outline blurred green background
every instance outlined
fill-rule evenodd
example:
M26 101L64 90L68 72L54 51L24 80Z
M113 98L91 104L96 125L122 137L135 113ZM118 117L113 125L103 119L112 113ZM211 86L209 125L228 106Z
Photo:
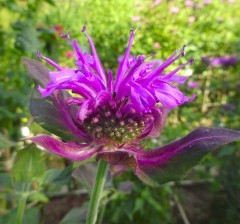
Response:
M127 43L130 29L135 29L139 26L131 53L135 55L156 53L153 58L164 60L175 50L187 44L187 56L174 64L174 67L192 57L195 59L195 63L181 71L181 74L189 76L189 82L180 89L189 96L197 92L198 96L194 102L186 104L170 113L165 129L157 139L150 139L145 143L147 148L157 147L183 136L198 126L215 126L240 130L240 62L240 38L239 34L240 20L240 4L238 0L198 0L194 1L172 0L105 0L54 0L12 0L8 1L0 0L0 159L0 223L11 224L17 223L32 224L49 223L73 224L83 222L86 212L88 194L95 167L83 166L46 153L38 149L27 141L18 141L23 137L47 132L35 124L29 113L29 99L34 85L21 61L22 56L37 59L36 53L37 49L44 55L55 60L63 66L74 66L74 60L71 56L72 49L66 41L60 38L55 28L64 33L70 30L72 38L77 38L82 47L88 50L88 44L80 29L86 24L88 33L92 36L100 57L106 70L111 68L115 71L118 65L117 58L123 54ZM231 224L240 223L240 158L239 143L226 146L203 160L204 161L192 170L184 180L178 183L169 183L157 189L146 186L135 177L130 170L109 180L98 224L103 223L147 223L151 224L166 223L190 223Z

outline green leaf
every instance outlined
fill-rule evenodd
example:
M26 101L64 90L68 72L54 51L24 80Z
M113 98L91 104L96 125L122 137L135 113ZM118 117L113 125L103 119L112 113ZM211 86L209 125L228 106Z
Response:
M13 178L18 182L23 182L30 183L35 179L43 174L45 169L45 164L42 158L41 157L41 151L34 146L35 145L31 145L26 148L21 150L17 153L16 160L13 168L12 171Z
M55 179L58 179L56 178L60 175L62 171L59 169L50 169L46 171L43 176L40 180L40 184L43 185L47 185L53 183Z
M38 202L47 203L49 200L47 196L41 192L36 192L34 193L30 195L29 194L28 200L36 202L36 201Z
M8 214L4 215L5 216L0 216L0 223L9 224L17 223L17 209L11 209Z
M55 2L52 0L44 0L50 5L55 6Z
M21 51L25 52L29 52L34 53L41 48L41 43L38 37L39 34L34 26L34 25L29 22L25 23L19 21L12 24L12 28L16 31L15 48Z
M69 183L71 179L71 175L73 170L73 166L71 165L67 167L61 171L60 175L55 178L53 182L54 184L61 185Z
M12 185L11 180L11 176L7 173L1 173L0 176L0 184L1 188L10 188Z
M22 224L39 224L40 222L40 213L39 208L34 207L27 210L26 211L23 218ZM14 224L18 223L17 218L17 209L15 208L13 209L11 209L8 214L4 215L5 216L0 216L0 223L3 224Z
M12 142L0 133L0 150L2 150L2 149L10 147L14 145L14 143Z
M40 222L40 212L39 208L35 207L28 209L25 213L23 219L23 223L21 224L39 224Z
M81 224L85 223L86 218L87 214L87 208L83 207L79 208L74 208L67 213L65 217L64 217L60 223L61 224L76 224L83 223Z
M39 180L40 185L46 185L50 184L63 185L69 183L69 182L71 179L71 175L73 170L73 166L71 165L62 170L58 169L53 169L47 170Z

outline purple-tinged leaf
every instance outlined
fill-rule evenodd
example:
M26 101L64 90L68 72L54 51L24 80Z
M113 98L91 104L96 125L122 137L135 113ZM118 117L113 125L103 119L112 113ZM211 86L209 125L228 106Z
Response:
M132 192L134 185L135 184L131 181L123 181L122 183L121 181L118 187L118 189L121 193L122 192L126 194L130 194Z
M95 163L87 163L89 164L85 164L81 165L74 170L72 174L72 177L82 183L84 187L88 190L89 194L92 192L92 188L94 185L94 183L97 171L97 167Z
M228 129L222 128L213 128L201 127L191 132L191 133L186 136L178 140L160 148L155 149L148 151L140 151L135 154L136 161L135 174L144 182L153 186L158 186L167 182L171 181L175 181L179 180L185 176L190 169L198 164L202 160L205 155L214 150L222 146L240 139L240 132Z
M97 164L95 163L87 163L81 165L74 170L72 174L72 177L79 181L88 191L90 195L91 194L94 184L96 176L97 170ZM107 189L112 188L112 181L110 172L108 172L104 188Z
M76 127L73 120L71 116L69 116L72 112L67 104L66 99L66 92L61 91L55 91L50 97L43 98L37 90L35 90L32 95L30 102L30 111L36 122L45 129L58 136L65 140L75 140L80 141L85 139L86 135L80 129ZM72 113L77 113L76 111Z
M44 86L48 83L50 79L49 78L49 74L48 76L49 71L47 67L41 63L35 60L25 57L23 57L22 60L23 63L26 67L29 73L29 75L41 85Z
M88 159L96 154L96 152L101 148L94 147L94 148L89 144L78 144L74 142L69 142L65 143L59 140L55 139L50 136L46 135L41 135L39 136L38 136L27 138L36 144L42 147L49 152L63 157L72 160L76 161L80 161Z
M70 115L71 111L66 103L66 95L67 93L56 91L50 97L44 98L40 95L39 91L35 90L32 95L30 102L30 111L36 122L44 128L49 131L66 140L76 140L80 141L86 137L86 134L80 131L75 125ZM46 66L39 62L35 60L23 57L23 62L26 66L30 76L40 84L44 87L49 81L49 72Z

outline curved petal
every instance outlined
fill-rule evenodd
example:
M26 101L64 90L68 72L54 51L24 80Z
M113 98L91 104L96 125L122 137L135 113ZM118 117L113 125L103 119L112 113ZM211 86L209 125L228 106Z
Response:
M163 81L166 82L174 82L178 84L182 84L185 83L188 78L187 76L183 76L175 74L170 76L169 78L169 74L165 74L167 75L162 75L158 77L158 79Z
M85 160L95 155L99 148L91 148L89 144L78 144L74 142L69 142L65 143L59 140L55 139L50 136L46 135L42 135L38 136L27 138L27 139L42 147L49 152L75 161L80 161Z
M78 112L77 118L78 116L79 121L82 121L80 122L84 121L87 116L88 113L92 105L94 100L91 98L90 98L86 100L85 101L81 106Z
M153 107L155 108L151 108L153 117L154 119L153 123L153 127L150 133L149 132L149 136L153 137L157 137L161 132L165 124L169 110L169 109L162 107Z
M153 186L158 186L167 182L172 181L180 180L190 169L198 164L203 158L207 154L213 150L231 142L238 140L240 140L240 131L236 131L228 129L222 128L212 128L202 127L193 131L185 137L160 148L155 149L148 151L140 151L135 154L136 161L135 174L144 182Z
M196 95L194 95L190 98L189 98L182 93L178 88L169 84L170 83L160 82L156 81L156 82L153 86L155 95L159 102L165 107L172 109L182 104L187 102L191 102L194 98L195 100Z
M97 94L97 95L95 99L95 106L94 104L95 108L96 108L100 106L100 107L104 105L105 105L112 100L111 93L109 91L103 90L101 91Z
M49 75L52 83L57 86L63 83L64 83L68 82L72 80L76 80L77 79L77 75L74 69L66 69L59 71L55 71L49 72Z
M115 91L117 92L119 88L119 85L124 77L125 73L128 68L127 65L130 52L132 44L133 44L134 36L134 31L131 30L131 31L127 48L123 57L119 64L119 65L116 76L116 81L115 85L116 83Z
M105 72L99 58L93 42L91 38L87 33L86 36L88 40L91 47L93 57L94 61L94 68L97 72L101 78L101 79L105 85L106 87L106 77Z

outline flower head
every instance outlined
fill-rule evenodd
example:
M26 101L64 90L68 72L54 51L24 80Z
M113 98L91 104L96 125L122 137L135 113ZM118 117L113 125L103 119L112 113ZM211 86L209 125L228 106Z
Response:
M210 64L212 67L221 66L225 66L227 67L232 65L236 65L238 63L238 59L237 56L232 55L230 56L226 56L215 58L212 59L210 63Z
M200 87L200 83L199 82L189 81L187 84L189 88L199 88Z
M217 57L213 58L215 57L203 57L202 59L203 63L208 64L212 67L226 66L225 67L236 65L238 62L238 57L234 55L226 55L228 56Z
M148 61L149 57L143 55L131 57L130 52L133 43L135 32L131 31L127 48L120 62L115 76L111 70L106 73L100 61L92 39L86 32L86 27L81 30L85 33L93 53L82 52L76 40L71 40L69 35L60 35L70 43L75 51L74 55L76 68L63 68L52 60L38 53L38 57L42 59L55 68L55 71L50 71L40 63L31 59L23 59L31 75L39 84L38 89L33 95L30 105L31 112L36 121L46 129L62 138L64 142L45 135L37 136L30 139L50 152L74 160L79 161L94 157L104 159L115 165L126 165L134 169L136 175L144 181L155 185L179 178L181 173L196 164L196 158L183 166L181 170L176 170L173 176L164 175L159 179L158 172L162 173L165 169L171 171L168 164L174 162L176 166L181 163L181 159L190 148L195 146L196 151L191 152L201 158L209 151L212 142L211 137L209 145L206 143L205 151L198 147L203 146L199 138L203 139L207 132L213 138L217 138L212 129L199 129L183 139L159 149L144 152L140 141L149 136L158 136L164 125L169 110L194 99L195 95L189 98L182 93L175 84L183 84L187 77L176 74L185 66L193 63L193 58L170 72L165 71L168 67L185 54L185 47L175 52L164 62L156 61ZM237 137L233 133L231 139L221 139L223 145Z

